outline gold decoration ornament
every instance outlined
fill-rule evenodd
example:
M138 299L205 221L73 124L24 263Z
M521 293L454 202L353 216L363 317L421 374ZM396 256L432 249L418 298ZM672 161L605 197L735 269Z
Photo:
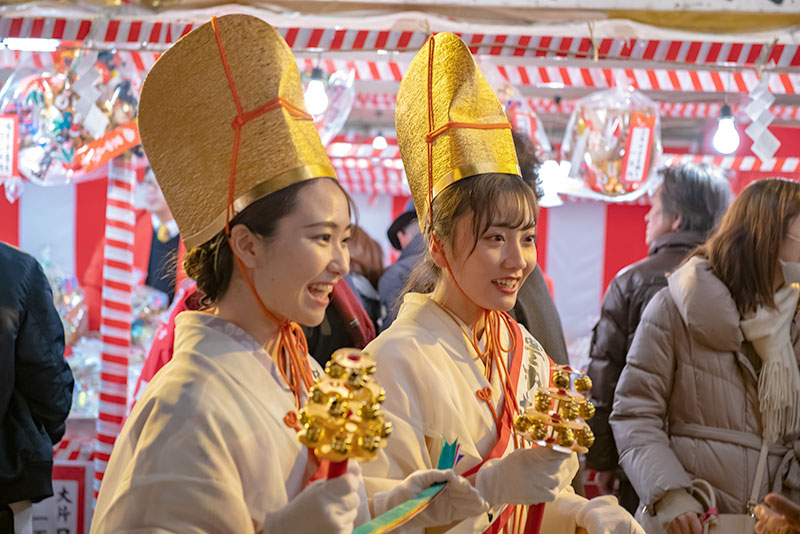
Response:
M343 462L349 459L368 461L374 459L379 449L385 445L385 439L391 434L391 425L386 420L381 408L384 392L372 378L375 363L372 357L356 349L347 348L336 351L326 366L326 374L320 378L311 390L308 403L300 412L299 420L302 427L297 438L305 445L314 450L317 457L335 462Z
M266 195L303 180L336 176L310 116L305 109L302 84L293 53L277 30L257 17L235 14L220 17L198 27L183 37L164 53L150 70L142 86L138 114L138 125L145 152L179 228L187 249L203 244L224 229L235 139L238 135L232 208L238 212ZM235 86L235 96L226 74L226 65Z
M563 452L576 452L585 453L594 442L594 436L589 426L585 421L594 415L595 408L586 396L591 388L591 381L586 375L575 370L568 366L551 366L552 387L539 387L534 394L533 406L523 409L513 422L516 433L525 439L541 446L547 446Z

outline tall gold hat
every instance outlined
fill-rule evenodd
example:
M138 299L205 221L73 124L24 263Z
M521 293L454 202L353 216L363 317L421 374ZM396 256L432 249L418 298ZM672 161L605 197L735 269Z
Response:
M293 54L282 36L270 25L255 17L237 14L224 16L202 25L179 40L156 63L147 75L141 91L138 116L140 135L147 156L179 228L186 247L190 249L207 241L225 227L230 178L233 178L233 210L239 212L257 200L277 190L305 179L336 176L309 115L305 109L302 84Z
M420 224L423 229L432 199L449 185L463 178L491 172L520 175L509 123L500 102L481 72L468 48L457 35L442 33L431 37L414 58L402 79L398 94L395 120L399 147Z

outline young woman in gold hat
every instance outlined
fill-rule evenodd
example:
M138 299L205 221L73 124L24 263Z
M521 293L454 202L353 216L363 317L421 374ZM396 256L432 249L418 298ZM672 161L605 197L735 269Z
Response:
M98 498L91 532L206 532L239 534L249 532L347 532L370 517L358 463L352 462L346 475L307 484L318 467L296 436L296 412L306 401L319 367L307 358L305 341L297 324L320 324L334 284L349 271L350 200L337 181L309 115L304 111L300 77L290 49L275 28L252 16L232 15L213 20L185 36L159 59L145 81L140 99L139 124L143 145L189 251L184 266L205 296L206 312L183 312L176 320L174 359L155 376L136 404L113 450ZM378 513L405 500L437 481L448 481L445 492L416 520L419 525L438 524L466 516L486 505L467 481L450 471L427 470L413 474L394 490L375 497L374 510Z
M439 442L458 439L463 457L455 470L472 481L492 510L456 524L451 532L497 532L503 530L534 532L535 513L528 514L523 506L546 502L541 534L574 534L578 526L594 534L642 533L634 519L609 496L589 501L574 494L569 485L578 468L577 457L542 447L527 448L513 433L512 422L521 404L530 403L537 386L548 384L550 361L538 342L504 312L514 306L517 292L536 264L535 232L538 209L534 193L520 178L510 127L501 106L463 42L453 34L433 35L414 59L400 84L396 114L398 140L419 219L428 242L427 256L412 274L408 291L394 323L365 349L377 360L377 378L387 390L385 408L393 424L393 437L377 461L363 466L368 493L391 487L391 479L401 480L415 470L436 466Z

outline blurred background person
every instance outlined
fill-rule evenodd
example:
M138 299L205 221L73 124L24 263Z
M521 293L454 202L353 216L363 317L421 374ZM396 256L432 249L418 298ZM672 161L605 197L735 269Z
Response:
M148 165L142 182L137 183L135 195L136 218L134 232L134 253L133 260L136 285L144 284L167 294L169 304L173 300L177 286L181 283L175 266L182 263L182 249L177 225L152 172ZM99 330L102 301L103 261L105 237L96 246L83 278L83 284L89 311L89 329L93 331ZM181 269L180 278L185 279Z
M375 331L379 331L379 325L383 315L383 308L378 290L379 281L384 271L383 262L383 252L381 246L360 227L356 225L352 229L351 238L349 243L350 257L350 273L344 277L357 296L373 324Z
M0 273L4 282L0 287L0 532L11 534L32 534L33 504L53 495L52 481L53 447L63 437L72 399L74 381L70 368L64 358L65 338L61 320L54 306L51 288L39 263L32 256L0 242Z
M610 420L622 467L645 506L637 515L649 533L667 531L671 534L702 534L701 514L705 511L690 491L693 479L703 479L712 485L719 514L748 514L750 502L758 502L771 488L797 503L800 499L800 315L797 308L800 289L791 284L800 282L800 184L786 180L770 179L752 183L741 193L724 216L717 231L687 261L668 277L667 287L658 292L647 305L629 351L616 391Z
M396 317L399 306L398 300L407 282L412 271L422 257L425 249L425 243L417 219L413 198L409 198L404 210L392 223L387 231L387 236L392 246L401 253L396 262L386 268L379 280L378 287L381 303L385 310L385 314L380 331L384 330L389 327Z
M622 269L611 282L604 297L599 321L594 328L590 349L590 361L588 373L593 382L591 394L596 407L596 414L589 422L597 440L586 456L586 466L597 471L597 483L603 494L617 494L622 505L634 514L639 500L629 481L618 465L618 454L608 421L614 398L614 392L636 329L646 305L657 292L667 285L666 275L674 270L694 248L701 244L719 221L730 203L731 189L722 172L707 165L685 164L667 168L662 173L663 182L651 197L651 207L645 216L646 226L645 242L649 248L647 257Z
M552 285L538 264L519 290L516 303L509 313L514 319L527 328L541 344L547 354L557 365L568 365L569 361L561 321L552 296ZM523 180L534 192L538 203L543 195L538 174L541 162L536 155L533 143L529 136L522 132L512 131L515 149Z
M508 313L528 330L540 343L551 360L558 365L569 365L569 360L562 325L552 294L552 283L538 263L519 289L514 307ZM512 136L522 179L533 191L537 201L541 200L543 193L540 183L539 172L541 162L537 156L531 138L525 133L512 130ZM578 495L585 495L580 470L572 481L572 487Z
M382 312L379 296L375 285L383 272L382 251L379 244L373 240L355 224L351 229L351 236L348 246L350 254L350 273L336 283L331 294L330 303L327 307L322 323L314 327L303 326L310 353L323 367L337 349L348 347L363 349L375 337Z

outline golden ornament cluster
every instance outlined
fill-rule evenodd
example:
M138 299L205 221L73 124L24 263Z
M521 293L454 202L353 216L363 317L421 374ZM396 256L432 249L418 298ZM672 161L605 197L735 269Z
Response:
M528 408L515 418L514 425L516 433L525 439L539 445L551 447L566 452L572 451L584 453L593 445L595 438L586 420L594 416L595 408L587 398L592 386L591 379L584 374L574 370L568 366L555 366L551 369L553 387L539 387L535 393L533 406Z
M326 367L325 375L319 379L310 392L309 402L300 412L299 420L302 427L297 438L305 445L313 450L317 457L334 462L341 462L346 460L369 461L375 458L380 448L384 447L391 432L391 423L387 422L381 408L385 395L383 390L372 377L375 371L375 364L372 357L355 349L346 348L335 351Z

